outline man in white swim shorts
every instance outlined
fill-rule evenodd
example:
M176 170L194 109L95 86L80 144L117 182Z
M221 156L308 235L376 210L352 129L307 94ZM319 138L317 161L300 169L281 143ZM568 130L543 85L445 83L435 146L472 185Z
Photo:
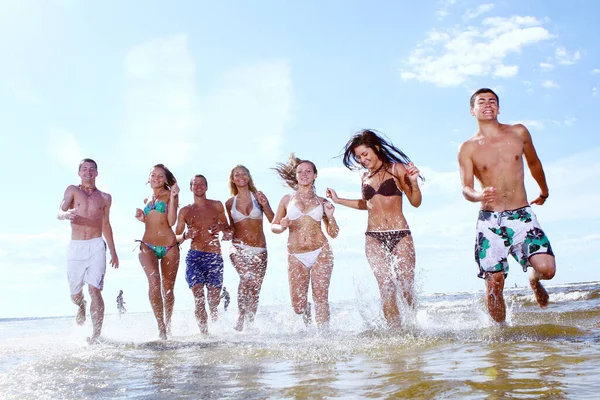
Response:
M72 300L79 308L76 319L77 324L82 325L86 320L86 303L83 293L83 286L87 283L91 300L90 312L93 326L93 335L87 339L90 344L97 342L100 336L104 317L104 303L101 292L103 288L104 277L106 269L106 250L108 246L111 257L110 263L114 268L118 268L119 262L114 243L112 230L109 219L109 215L112 199L110 195L97 189L95 185L95 180L98 174L96 161L86 158L80 162L78 174L81 179L81 185L69 185L66 190L58 212L58 220L69 220L71 224L71 240L67 253L67 275Z

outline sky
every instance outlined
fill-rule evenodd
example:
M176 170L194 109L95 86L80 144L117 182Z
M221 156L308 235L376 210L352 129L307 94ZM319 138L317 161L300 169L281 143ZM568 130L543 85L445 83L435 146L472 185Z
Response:
M595 249L600 246L600 139L597 133L600 122L600 28L596 20L600 6L595 0L578 0L577 7L559 0L515 1L424 0L417 2L377 1L194 1L160 2L152 1L0 0L0 163L12 198L3 200L3 221L0 227L0 318L74 315L66 278L66 250L70 237L69 223L55 219L66 186L79 183L76 166L83 157L95 158L100 168L96 186L113 195L111 219L121 266L107 271L104 290L107 312L116 312L115 297L123 289L129 311L150 311L147 281L138 260L135 239L142 238L143 226L133 216L150 190L146 183L151 165L165 163L182 185L181 205L194 201L186 183L198 172L208 177L208 198L228 200L228 174L235 165L244 164L274 207L288 191L270 168L293 153L318 165L317 193L323 197L328 186L336 189L341 197L360 198L360 173L344 169L339 154L351 135L362 128L378 129L413 160L427 180L422 184L423 204L417 209L404 204L417 252L416 288L418 295L483 290L472 254L478 205L462 198L456 153L460 144L476 132L476 121L469 114L469 97L479 87L491 87L500 95L500 122L523 123L528 127L547 176L551 198L535 211L556 252L557 274L549 285L600 280ZM336 301L378 296L375 280L364 255L365 212L337 206L335 213L341 229L338 238L330 240L335 257L329 300ZM289 304L286 246L287 234L273 235L265 222L269 261L260 304ZM176 309L191 310L194 301L185 281L185 266L182 260L175 289ZM225 284L235 301L238 278L228 259L229 243L224 243ZM506 286L527 285L527 276L512 259ZM539 189L527 173L526 184L530 201L537 196Z

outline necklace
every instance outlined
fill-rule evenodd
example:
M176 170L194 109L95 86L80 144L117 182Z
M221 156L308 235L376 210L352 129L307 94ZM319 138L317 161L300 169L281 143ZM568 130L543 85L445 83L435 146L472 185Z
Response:
M89 197L98 189L94 186L86 186L82 184L80 184L79 187L83 192L87 196Z

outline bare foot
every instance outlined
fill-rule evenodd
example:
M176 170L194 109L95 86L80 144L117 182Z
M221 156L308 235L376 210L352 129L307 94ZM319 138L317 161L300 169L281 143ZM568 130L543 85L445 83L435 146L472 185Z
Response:
M167 335L166 330L162 329L160 330L159 331L159 339L162 340L167 340Z
M93 337L89 337L86 339L88 344L91 345L99 344L100 343L99 336L91 336Z
M547 292L543 286L538 280L535 281L530 281L530 285L534 293L536 300L540 306L540 307L544 309L547 308L549 301L549 296Z
M308 302L307 303L304 314L303 315L303 320L306 326L308 326L312 323L311 308L311 304L312 303Z
M80 305L76 317L76 323L79 325L83 325L86 319L86 307L87 301L83 300Z
M235 330L240 332L243 330L244 322L244 317L240 315L234 327Z

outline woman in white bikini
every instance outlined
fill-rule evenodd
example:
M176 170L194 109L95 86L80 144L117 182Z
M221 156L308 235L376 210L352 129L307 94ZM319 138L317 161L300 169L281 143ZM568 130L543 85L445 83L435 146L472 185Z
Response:
M365 252L378 284L382 301L383 314L389 326L397 329L402 324L396 299L398 289L408 305L412 307L415 265L415 255L413 239L407 222L402 211L402 198L403 192L412 206L419 207L422 200L421 194L417 180L420 176L419 171L405 154L371 130L363 130L352 137L345 147L343 162L346 167L353 170L362 167L367 169L362 178L362 199L343 199L338 197L334 189L327 188L327 195L334 203L361 210L368 210L368 224L366 233Z
M238 165L230 172L229 185L233 197L228 200L225 205L229 217L230 225L233 229L233 237L230 249L230 258L241 279L238 288L238 305L239 313L235 328L239 331L243 330L245 321L252 322L257 311L260 292L267 266L267 254L266 241L263 229L263 215L267 218L270 223L273 219L274 215L267 198L263 193L257 190L248 169L242 165Z
M286 164L280 163L274 168L287 185L294 189L294 193L283 196L281 200L271 226L273 232L279 234L289 228L288 247L288 273L292 305L295 312L302 315L306 325L310 324L311 320L310 304L308 300L308 288L312 281L312 297L315 304L315 320L319 328L326 328L330 318L328 295L331 275L333 267L333 254L321 226L322 221L328 234L332 238L338 237L339 229L334 217L334 206L325 199L316 195L314 184L317 174L316 166L311 161L301 160L291 154Z

